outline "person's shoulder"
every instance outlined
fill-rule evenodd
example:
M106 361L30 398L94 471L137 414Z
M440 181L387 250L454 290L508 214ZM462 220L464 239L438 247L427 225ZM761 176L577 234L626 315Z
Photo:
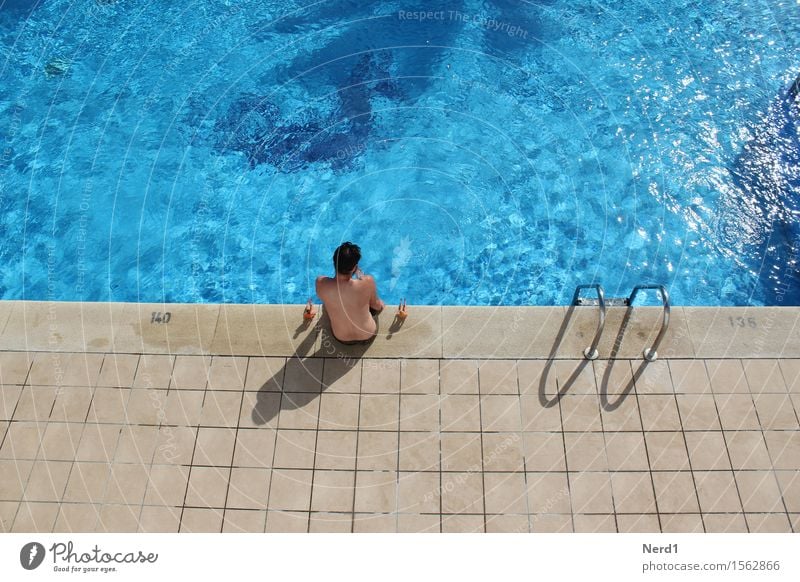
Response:
M374 277L371 275L366 275L362 276L361 280L371 286L375 285L376 283Z
M316 286L318 287L322 286L327 283L331 279L325 275L321 275L316 278Z

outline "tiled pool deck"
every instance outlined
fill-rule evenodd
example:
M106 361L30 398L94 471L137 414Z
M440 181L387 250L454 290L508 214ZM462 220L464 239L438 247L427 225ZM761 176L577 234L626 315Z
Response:
M146 531L617 532L800 532L800 308L673 308L673 321L655 363L645 364L640 353L657 331L661 310L641 307L630 312L624 338L617 340L625 309L610 310L598 361L586 362L580 355L594 333L595 309L416 307L402 327L384 312L378 339L368 348L343 347L330 338L324 319L304 326L299 306L174 305L1 302L0 313L0 531ZM160 323L153 313L170 312L169 323Z

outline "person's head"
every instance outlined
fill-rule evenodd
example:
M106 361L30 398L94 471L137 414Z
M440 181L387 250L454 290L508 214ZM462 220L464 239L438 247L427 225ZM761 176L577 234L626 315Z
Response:
M337 274L347 275L352 274L357 266L361 258L361 254L360 247L350 242L344 242L336 249L333 255L333 261Z

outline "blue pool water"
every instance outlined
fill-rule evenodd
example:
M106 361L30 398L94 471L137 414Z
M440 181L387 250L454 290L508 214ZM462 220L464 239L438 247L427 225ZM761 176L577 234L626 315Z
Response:
M363 246L362 269L375 275L385 299L419 304L544 305L567 303L576 284L601 281L609 295L623 295L638 282L666 283L676 305L799 305L800 187L799 107L789 90L800 69L800 6L794 0L648 1L342 1L190 0L186 2L115 0L0 0L0 131L4 139L0 170L2 299L205 302L305 302L317 274L331 272L331 252L344 239Z

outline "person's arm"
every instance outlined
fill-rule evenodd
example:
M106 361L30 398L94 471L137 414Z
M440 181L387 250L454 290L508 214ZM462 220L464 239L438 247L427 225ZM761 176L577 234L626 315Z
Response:
M368 275L364 277L370 284L371 292L369 304L370 308L376 311L382 311L384 307L383 301L379 298L377 290L377 284L372 276Z
M316 278L315 287L315 291L318 297L324 302L324 300L322 297L321 291L321 287L322 283L325 278L325 275L321 275Z

